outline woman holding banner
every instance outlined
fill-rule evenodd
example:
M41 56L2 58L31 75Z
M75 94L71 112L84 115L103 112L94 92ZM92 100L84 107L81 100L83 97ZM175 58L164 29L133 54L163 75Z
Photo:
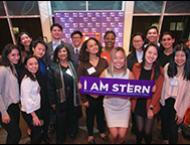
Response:
M132 109L135 114L135 116L137 128L136 137L137 135L137 144L141 144L141 143L144 137L146 144L150 144L152 141L152 131L155 118L156 114L159 112L160 108L159 99L160 101L162 86L164 78L163 75L163 71L159 65L158 62L158 47L154 44L150 44L145 48L144 52L143 61L144 62L135 64L132 70L132 71L136 80L153 80L155 81L155 85L153 89L153 94L152 98L148 99L132 99Z
M111 143L116 144L120 144L124 142L125 140L129 125L130 116L131 108L131 103L129 99L129 98L120 97L116 97L106 96L104 99L104 108L106 119L110 134L110 137ZM120 47L116 47L118 48L113 49L111 53L111 62L109 67L102 75L102 77L110 78L129 79L134 79L134 78L131 73L127 68L126 61L126 57L124 49Z
M93 38L89 38L89 39L85 41L81 49L80 56L79 55L80 62L79 69L78 67L78 72L80 77L83 76L100 77L100 76L104 70L108 67L108 64L106 60L100 57L102 48L100 44L97 39ZM91 144L95 144L94 133L93 135L94 122L95 116L97 120L97 125L100 133L100 137L104 139L105 139L106 136L105 133L106 126L104 118L103 103L103 96L83 95L82 94L82 98L83 104L86 109L87 122L88 136L88 143Z

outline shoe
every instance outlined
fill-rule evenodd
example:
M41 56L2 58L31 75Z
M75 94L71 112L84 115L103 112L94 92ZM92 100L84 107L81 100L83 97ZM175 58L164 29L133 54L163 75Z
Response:
M50 139L51 138L47 137L45 139L44 137L42 141L46 144L51 144Z
M100 137L101 139L105 141L107 138L106 134L102 133L101 132Z
M77 134L76 136L76 134L71 134L68 136L72 139L76 139Z
M94 139L89 141L88 140L88 144L96 144L96 143Z

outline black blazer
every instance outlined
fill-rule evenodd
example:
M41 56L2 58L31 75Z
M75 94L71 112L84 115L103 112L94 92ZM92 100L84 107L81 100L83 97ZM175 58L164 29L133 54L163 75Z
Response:
M127 65L129 70L132 70L134 64L137 63L138 63L138 61L136 56L136 52L134 51L132 51L127 57Z
M52 41L47 44L48 48L46 52L46 54L44 60L48 66L53 62L53 59L54 53ZM74 49L72 45L68 43L66 43L62 41L61 40L61 44L66 45L68 48L71 56L71 60L74 62Z

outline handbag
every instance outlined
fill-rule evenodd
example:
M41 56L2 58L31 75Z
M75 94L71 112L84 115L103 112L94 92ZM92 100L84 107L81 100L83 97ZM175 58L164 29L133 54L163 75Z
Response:
M182 133L183 137L189 140L190 140L190 108L188 108L185 114L183 123L182 128Z

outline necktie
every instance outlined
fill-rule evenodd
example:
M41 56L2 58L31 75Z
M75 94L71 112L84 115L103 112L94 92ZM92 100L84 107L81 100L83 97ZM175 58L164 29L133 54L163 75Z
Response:
M77 48L75 51L76 55L79 55L79 50Z

